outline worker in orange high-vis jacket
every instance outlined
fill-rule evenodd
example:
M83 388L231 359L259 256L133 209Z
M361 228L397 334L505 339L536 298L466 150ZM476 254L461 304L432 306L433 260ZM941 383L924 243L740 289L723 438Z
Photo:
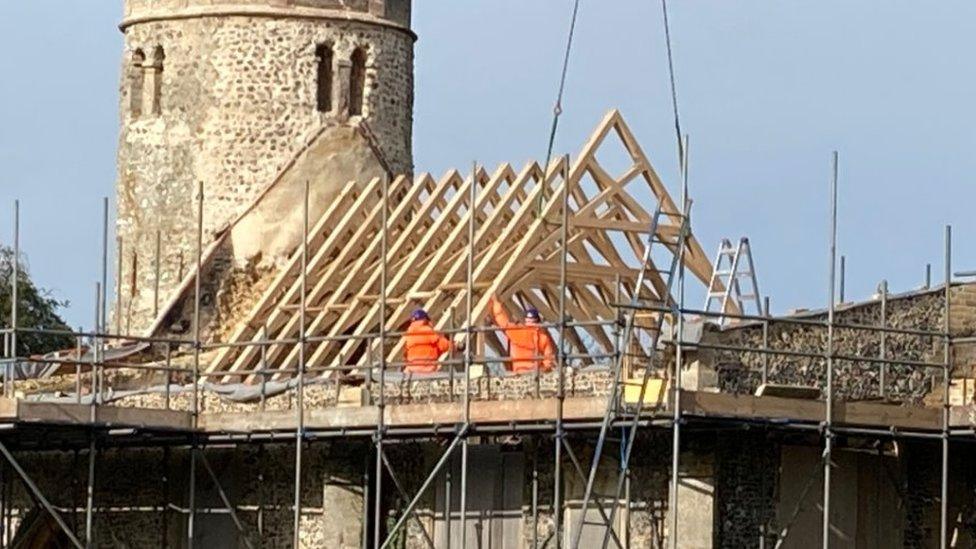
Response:
M452 351L453 345L447 338L435 330L431 323L428 313L422 309L417 309L411 314L410 323L404 338L405 350L405 372L416 374L427 374L436 372L439 368L438 360L444 354Z
M537 309L529 307L525 312L525 318L523 323L513 323L502 305L493 295L490 301L491 313L494 321L504 332L509 341L511 360L511 370L517 374L531 373L538 369L543 372L551 371L555 361L555 346L547 330L540 326L541 318Z

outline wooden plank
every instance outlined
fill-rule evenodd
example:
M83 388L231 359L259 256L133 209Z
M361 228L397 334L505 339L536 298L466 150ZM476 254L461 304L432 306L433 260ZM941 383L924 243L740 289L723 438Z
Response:
M812 400L821 398L822 391L817 387L797 386L793 385L771 384L767 383L759 386L756 391L755 396L760 397L768 396L772 397L791 398Z
M757 397L750 395L739 395L690 391L682 393L682 411L689 415L707 417L731 417L761 420L789 420L815 423L823 421L825 414L825 405L824 401L773 397ZM941 428L941 413L939 409L916 407L910 407L868 402L835 402L835 420L838 424L887 427L892 426L907 429L937 430Z
M188 430L192 424L191 414L183 411L107 406L103 405L96 409L95 424L123 427L154 429ZM21 401L16 402L17 411L16 420L21 422L32 423L81 425L91 425L91 406L84 404Z

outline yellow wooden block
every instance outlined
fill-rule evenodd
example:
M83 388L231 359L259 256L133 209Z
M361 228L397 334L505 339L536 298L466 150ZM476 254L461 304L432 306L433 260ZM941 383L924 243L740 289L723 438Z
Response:
M644 393L644 404L654 406L663 406L667 401L670 384L668 381L660 378L651 378L646 380L646 387ZM624 389L624 402L628 404L636 404L640 398L641 384L641 378L625 380Z

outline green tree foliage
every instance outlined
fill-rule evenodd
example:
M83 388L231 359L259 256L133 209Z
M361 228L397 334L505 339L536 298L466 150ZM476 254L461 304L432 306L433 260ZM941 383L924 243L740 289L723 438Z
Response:
M18 267L18 327L57 330L71 330L58 314L58 310L66 306L68 302L56 300L48 290L38 288L31 279L23 261L16 262L12 248L0 245L0 327L6 329L11 326L12 275L15 262ZM74 340L71 336L17 332L17 356L27 356L47 353L52 351L73 348Z

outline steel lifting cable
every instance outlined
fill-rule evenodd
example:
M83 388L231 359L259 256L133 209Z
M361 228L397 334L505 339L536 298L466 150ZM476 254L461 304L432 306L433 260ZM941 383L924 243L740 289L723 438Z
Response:
M675 74L669 21L667 4L667 0L661 0L668 64L670 85L675 127L678 145L679 160L679 164L683 164L684 153L682 139L682 133L680 124L678 103L676 87L676 78Z
M563 111L562 107L573 43L579 14L580 0L575 0L574 2L570 26L566 46L556 100L553 111L553 118L548 143L545 163L542 167L545 175L547 175L553 152L555 141L557 135L559 119ZM546 196L545 187L544 187L538 204L540 215ZM543 179L543 186L545 181L545 176Z

